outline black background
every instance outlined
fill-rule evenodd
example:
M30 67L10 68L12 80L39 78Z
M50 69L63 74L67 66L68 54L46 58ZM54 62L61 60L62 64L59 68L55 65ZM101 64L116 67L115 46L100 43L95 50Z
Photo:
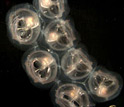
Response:
M101 0L97 1L93 0L68 0L68 2L70 9L70 15L74 21L76 30L80 33L82 42L86 46L89 53L92 56L97 60L98 64L98 65L102 65L108 69L117 72L122 75L123 78L124 76L124 68L123 63L124 59L123 54L122 52L124 48L123 44L124 28L124 4L116 0L108 1L110 0ZM24 3L27 2L31 4L32 0L1 0L0 3L0 99L0 107L5 107L5 105L15 106L17 107L20 105L24 106L29 104L35 107L39 106L44 107L51 107L53 106L49 95L49 90L45 90L39 89L33 86L29 81L28 77L24 71L21 65L21 58L23 54L23 51L19 51L21 50L15 48L9 41L7 37L7 33L5 19L6 13L11 7L20 3ZM108 107L111 105L115 105L118 107L123 107L124 105L124 91L123 89L121 93L118 97L111 101L104 103L97 104L96 107Z

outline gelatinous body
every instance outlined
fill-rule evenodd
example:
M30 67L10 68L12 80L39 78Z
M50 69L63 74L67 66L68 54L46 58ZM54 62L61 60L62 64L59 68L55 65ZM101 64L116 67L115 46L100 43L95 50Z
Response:
M18 5L12 8L9 12L7 18L8 27L9 33L10 31L9 38L10 38L12 42L14 42L18 45L31 45L35 42L36 42L37 39L40 33L40 21L38 16L36 12L32 6L28 4L24 4L22 5Z
M71 48L72 49L68 50L62 58L61 62L61 66L66 76L67 76L73 80L77 80L82 79L88 76L90 72L91 72L93 68L92 66L93 64L83 52L81 49L77 49Z
M118 74L113 74L113 73L108 71L104 69L105 70L101 69L96 70L98 71L93 72L93 73L90 77L88 82L90 91L91 91L91 95L92 94L94 99L99 102L110 100L114 98L119 94L122 87L122 83L121 78ZM102 100L99 99L101 98Z
M40 13L47 18L52 19L57 18L61 18L62 17L64 12L67 12L66 7L67 9L67 5L64 4L66 4L66 0L34 0L33 4L34 4L37 9L40 10Z
M103 68L95 67L93 66L97 64L93 62L95 61L91 61L91 57L87 54L79 44L78 34L72 25L71 20L64 20L69 11L66 0L33 0L34 8L32 5L26 4L17 5L10 10L7 15L7 26L9 34L8 36L12 43L19 47L21 49L25 50L30 49L23 55L22 62L23 66L32 83L40 88L51 87L51 85L56 84L53 88L51 96L53 97L54 103L62 107L92 107L95 105L92 103L92 100L96 102L102 102L110 100L116 97L120 92L122 88L123 81L119 74L113 73Z
M60 85L56 91L56 96L55 94L56 98L56 103L61 107L89 107L90 103L89 102L89 98L86 92L80 87L74 84L62 84L64 85Z
M73 42L75 39L72 29L69 23L67 22L69 21L59 20L54 20L56 21L52 21L46 28L44 33L45 39L47 43L53 50L62 51L67 49L71 47L72 45L73 47Z
M46 84L54 81L56 77L57 73L57 64L55 59L51 54L46 51L42 50L35 50L31 52L30 52L26 55L25 56L23 59L25 59L25 63L24 64L27 74L32 78L35 83L37 83Z

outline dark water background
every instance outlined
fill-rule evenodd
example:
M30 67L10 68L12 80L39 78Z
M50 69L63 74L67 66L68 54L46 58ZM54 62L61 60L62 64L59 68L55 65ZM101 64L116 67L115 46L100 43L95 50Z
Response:
M96 59L99 65L103 65L104 66L108 69L117 72L122 75L123 78L124 76L124 64L123 66L124 58L123 50L124 48L124 42L123 38L124 34L124 5L122 2L115 0L110 1L108 0L101 0L97 1L93 0L68 0L68 1L70 8L70 15L74 21L76 29L79 32L81 36L82 43L86 46L89 53L91 55ZM27 2L31 4L32 0L0 0L0 96L1 98L0 103L0 107L5 107L5 105L12 106L16 105L16 107L20 105L23 107L27 105L31 105L34 107L40 106L41 107L51 107L53 106L49 96L49 90L41 90L35 87L30 83L28 78L21 65L21 57L23 54L23 52L15 48L9 41L7 37L6 25L5 20L6 13L11 7L20 3L24 3ZM124 107L124 88L121 93L118 97L111 101L104 103L97 104L96 107L109 107L109 106L114 104L118 107Z

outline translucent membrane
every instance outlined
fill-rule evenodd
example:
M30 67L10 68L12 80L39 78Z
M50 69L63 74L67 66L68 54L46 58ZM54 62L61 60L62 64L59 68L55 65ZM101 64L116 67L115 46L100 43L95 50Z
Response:
M98 102L102 102L110 100L116 97L118 97L116 96L120 93L122 86L122 77L121 79L120 75L117 74L109 71L105 69L97 69L97 70L93 72L89 79L88 83L91 94L96 101Z
M37 39L40 33L40 21L36 12L32 6L28 4L20 4L22 5L18 5L12 8L8 13L7 17L8 31L11 33L8 35L11 41L13 42L17 45L31 45L35 42L36 42Z
M60 20L54 20L56 21L52 21L46 28L44 34L46 43L54 50L61 51L65 50L73 46L73 42L75 39L74 34L70 25L68 21Z
M72 49L68 50L62 58L61 62L61 66L66 76L67 76L73 80L77 80L82 79L88 76L90 72L91 72L93 68L92 66L93 64L86 55L80 48L78 49L70 48Z
M57 64L55 59L51 54L46 51L37 49L34 49L34 50L30 52L30 51L25 54L23 58L24 62L23 65L24 63L24 67L27 73L33 81L35 83L45 84L53 82L55 80L57 73Z
M62 17L64 12L68 13L67 12L67 7L66 0L34 0L33 3L35 7L39 10L40 10L41 15L42 15L47 18L51 19L58 18Z
M95 70L94 63L91 59L88 54L84 53L86 52L81 49L81 46L78 47L73 45L78 41L78 34L74 28L69 20L64 20L69 11L66 0L33 0L33 4L35 8L31 5L25 4L18 5L12 8L8 13L6 18L9 35L8 35L11 42L20 47L25 49L33 47L27 51L22 58L22 62L23 66L31 81L34 85L44 87L51 86L51 83L56 83L56 90L53 86L54 91L52 91L53 98L55 103L61 107L93 107L95 104L91 104L90 95L94 101L98 102L102 102L110 100L118 96L122 88L123 81L120 75L102 68L98 67ZM48 47L48 49L40 48L43 46ZM63 72L59 72L59 68L61 68ZM55 54L54 51L57 51L58 55ZM64 82L65 84L61 83ZM60 63L61 61L61 67ZM88 95L87 92L85 92L88 91ZM76 38L75 36L76 33Z
M61 107L90 107L89 104L90 106L89 98L86 92L80 87L74 84L62 84L64 85L60 85L56 91L56 95L55 93L56 99L56 103Z

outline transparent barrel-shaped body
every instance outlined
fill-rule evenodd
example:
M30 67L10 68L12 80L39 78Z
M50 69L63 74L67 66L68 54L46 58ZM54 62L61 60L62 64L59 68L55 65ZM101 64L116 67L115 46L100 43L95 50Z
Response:
M79 48L80 49L70 48L72 49L68 50L62 58L61 62L61 66L63 71L65 75L69 77L70 79L75 80L79 80L84 78L88 76L91 72L93 68L93 62L91 62L85 53Z
M56 21L52 21L46 28L44 34L46 43L54 50L59 51L63 51L73 46L73 42L75 39L75 37L72 29L68 21L60 20L54 20Z
M9 34L8 35L12 43L15 43L15 45L25 45L23 46L29 45L33 45L36 41L40 33L40 28L41 24L40 26L40 21L36 11L31 5L27 4L20 4L22 5L18 5L12 8L8 13L7 18L8 30Z
M63 15L65 17L69 10L67 5L67 1L65 0L34 0L33 3L36 8L40 11L40 14L46 18L50 19L61 18Z
M117 96L120 92L122 88L123 83L122 80L121 76L119 74L112 72L111 72L106 69L100 68L101 69L96 69L90 76L88 83L90 92L91 92L91 95L93 98L94 99L98 102L102 102L110 100L116 97L117 97Z
M61 107L89 107L90 103L89 98L86 92L87 91L85 91L80 87L75 84L64 84L62 85L61 85L57 88L55 96L56 96L56 103Z
M30 52L30 50L24 54L23 59L23 65L26 71L26 72L33 81L35 83L45 84L53 82L56 78L57 74L57 65L56 60L48 51L37 49L39 48L34 48L34 50L31 50Z

